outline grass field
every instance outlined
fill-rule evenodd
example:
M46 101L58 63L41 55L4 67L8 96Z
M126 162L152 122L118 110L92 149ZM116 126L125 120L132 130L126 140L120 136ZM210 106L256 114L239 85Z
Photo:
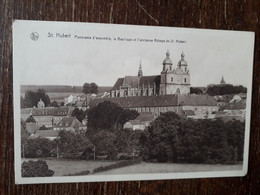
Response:
M215 171L236 170L240 170L242 169L242 165L219 165L199 164L186 164L166 163L144 163L144 162L139 164L115 169L97 173L95 174L98 175L119 174L132 174L153 173L167 173L188 172L196 172L211 171Z
M49 160L41 159L46 161L50 169L54 171L54 176L62 176L70 174L78 173L79 172L88 170L91 172L96 168L102 166L104 166L116 163L116 161L94 161L76 160L61 160L55 159ZM39 159L24 159L21 161L37 160Z
M121 174L131 174L154 173L166 173L189 172L193 172L214 171L237 170L242 170L242 165L220 165L198 164L187 164L165 163L148 163L142 162L142 163L125 167L110 170L97 173L94 174L97 175ZM96 161L74 160L61 160L53 159L51 160L46 160L47 164L48 164L50 169L51 169L55 172L54 176L60 176L77 173L83 171L89 170L91 173L96 168L101 166L105 166L116 163L116 161ZM31 159L29 159L23 159L23 161L27 161ZM39 160L37 159L32 159L33 160Z

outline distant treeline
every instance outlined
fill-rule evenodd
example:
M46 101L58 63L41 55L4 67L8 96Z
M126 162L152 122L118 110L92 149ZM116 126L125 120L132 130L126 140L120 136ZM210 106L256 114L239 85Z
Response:
M25 92L30 91L36 92L39 90L37 89L42 89L47 93L82 93L83 87L84 86L78 86L60 85L21 85L20 89L21 91L21 93L27 93ZM112 88L108 86L99 86L98 89L98 93L110 92L108 91Z
M232 94L245 93L247 92L247 88L243 87L242 85L236 86L230 84L226 84L224 85L216 85L210 86L207 88L207 92L206 93L213 96L215 95L219 95Z

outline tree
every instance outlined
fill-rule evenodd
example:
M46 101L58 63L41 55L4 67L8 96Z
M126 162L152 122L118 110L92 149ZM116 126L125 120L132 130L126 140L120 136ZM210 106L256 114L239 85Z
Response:
M60 153L62 153L64 158L73 159L82 158L82 154L86 151L84 150L92 149L93 147L93 145L91 141L85 136L83 136L79 134L75 134L74 132L66 131L60 131L59 134L59 139L57 140Z
M200 88L196 87L191 87L190 89L190 93L193 94L202 94L203 92Z
M46 161L41 160L35 161L29 160L31 161L26 162L25 160L22 164L22 177L49 177L54 175L54 171L50 169L49 168L46 162Z
M115 124L117 128L119 123L122 127L127 120L132 120L136 118L139 114L135 111L134 110L124 109L116 104L109 101L105 101L101 103L89 110L88 117L88 128L94 129L106 129L108 130L115 126Z
M52 156L52 150L55 149L56 149L56 145L54 141L51 141L45 138L37 137L39 138L32 139L28 139L25 143L24 154L26 158L35 158L44 157L48 157Z
M38 89L38 91L36 92L31 91L27 91L25 94L25 98L21 97L21 108L31 108L35 106L36 108L37 106L37 105L40 100L40 99L44 102L45 106L48 106L50 103L50 99L48 95L47 95L43 89Z
M243 87L242 85L236 86L230 84L226 84L224 85L215 85L208 87L207 92L208 94L213 96L218 95L232 94L245 93L247 92L247 88Z
M82 92L86 94L93 93L97 94L98 92L98 85L97 87L96 83L84 83L83 87L83 91Z
M86 112L83 112L85 111L78 109L80 108L75 108L72 112L72 114L71 115L76 117L81 123L82 121L85 117L86 116Z
M173 112L166 112L157 117L146 130L143 131L139 139L139 142L141 146L141 154L144 160L149 161L156 160L162 162L170 161L174 162L197 163L212 163L233 164L239 161L243 160L244 126L244 123L236 120L230 121L226 123L219 119L215 120L205 119L196 120L181 118Z
M96 133L90 136L89 137L91 141L92 142L96 149L96 153L101 155L106 154L104 155L108 155L108 159L115 159L117 155L117 149L115 145L116 140L116 136L112 133L108 131L104 130L101 130Z
M58 107L58 105L57 101L52 101L50 104L51 107Z

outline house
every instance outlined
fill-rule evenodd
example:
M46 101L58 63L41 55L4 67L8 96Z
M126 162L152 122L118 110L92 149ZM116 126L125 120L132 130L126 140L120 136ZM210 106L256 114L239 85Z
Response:
M31 115L39 127L44 126L48 128L59 123L64 117L69 116L71 115L72 111L75 108L69 107L53 107L37 108L33 107L35 108L29 108L21 109L21 120L22 118L25 122Z
M224 110L229 116L233 116L242 117L244 119L245 119L246 107L246 101L245 99L241 99L241 100L234 102L231 103L227 105L224 109Z
M76 117L64 117L58 124L53 127L53 130L56 131L62 130L71 131L79 133L84 132L87 130L87 127L82 124Z
M130 120L124 124L124 128L128 128L134 130L144 130L146 126L144 123L139 120L135 120L137 119L133 120Z
M75 95L69 95L69 96L64 98L64 103L65 105L69 105L70 103L70 105L75 104L78 99L79 98Z
M26 129L28 133L33 134L40 128L38 124L37 126L35 119L31 116L27 118L25 122L26 126Z
M246 107L246 100L244 99L240 99L242 100L234 101L233 101L224 107L223 111L216 112L215 118L220 118L224 120L225 121L236 119L236 120L245 121Z

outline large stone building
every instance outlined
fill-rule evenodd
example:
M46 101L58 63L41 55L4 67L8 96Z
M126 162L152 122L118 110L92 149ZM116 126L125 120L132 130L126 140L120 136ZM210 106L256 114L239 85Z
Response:
M185 57L184 53L181 54L181 58L178 63L176 68L173 67L172 59L171 61L170 56L170 52L167 50L166 57L163 61L162 65L163 65L161 74L152 76L143 76L142 66L140 64L137 76L126 76L123 78L118 78L116 82L110 92L111 97L148 96L158 95L181 94L190 94L190 76L187 63L184 58Z
M175 94L171 95L151 96L148 97L146 96L119 97L111 98L105 98L93 99L90 103L90 109L102 102L107 101L118 104L121 107L127 109L135 110L140 113L145 112L151 112L156 117L160 115L160 113L171 111L173 111L180 115L185 116L185 112L189 112L190 111L196 115L192 118L213 118L216 111L218 111L217 101L211 96L206 95L184 94Z
M109 101L117 104L123 108L135 110L140 113L147 112L151 112L156 118L161 112L173 111L182 116L193 118L213 118L218 109L217 101L213 97L206 95L198 95L190 94L190 74L188 69L188 65L184 58L184 53L181 54L181 58L177 64L175 69L172 62L170 58L170 53L168 50L162 64L163 65L161 74L153 76L143 76L141 64L137 76L127 76L118 79L110 92L110 98L99 98L93 99L90 103L90 109L100 103L105 101Z
M75 108L69 107L57 107L59 108L53 107L37 108L33 107L35 108L29 108L21 109L21 119L25 121L30 117L32 117L35 121L36 125L40 126L38 127L44 126L50 128L48 127L52 127L60 122L63 118L71 115L72 111Z

